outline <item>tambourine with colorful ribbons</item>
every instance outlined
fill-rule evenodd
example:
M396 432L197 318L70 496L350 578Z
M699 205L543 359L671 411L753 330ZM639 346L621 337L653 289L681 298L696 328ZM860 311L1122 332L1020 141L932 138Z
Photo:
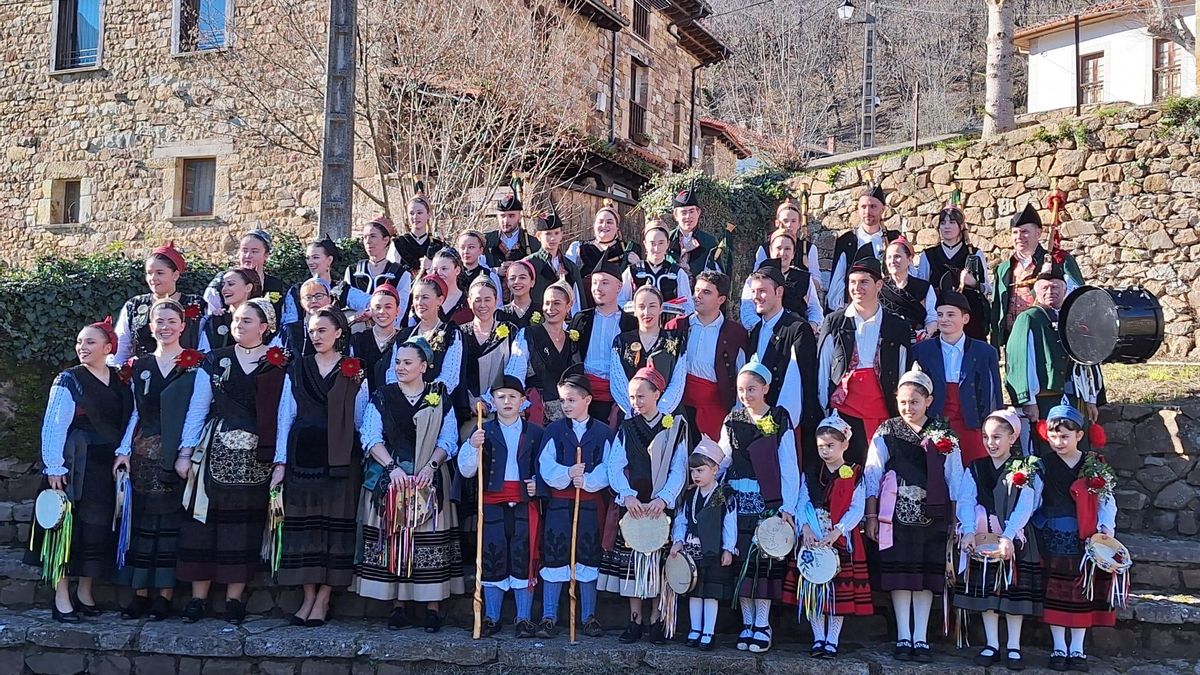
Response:
M34 527L40 527L44 531L39 556L41 567L41 579L50 586L55 587L65 574L70 558L71 541L73 532L73 513L72 504L65 491L54 489L45 489L36 498L34 509ZM33 551L35 537L30 536L30 550Z

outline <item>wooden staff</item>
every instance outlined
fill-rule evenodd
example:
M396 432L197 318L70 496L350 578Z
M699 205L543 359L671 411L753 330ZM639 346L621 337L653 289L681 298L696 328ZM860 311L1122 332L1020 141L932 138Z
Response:
M576 572L578 527L581 491L579 486L575 486L575 499L573 507L572 529L570 555L570 574L569 591L570 607L569 630L569 641L573 644L576 640L576 615L577 611ZM577 445L575 460L575 465L582 464L582 451L581 446Z
M484 491L483 474L483 449L482 444L478 451L477 462L477 520L475 574L476 578L473 601L474 616L473 639L480 639L481 635L483 606L482 595L482 559L483 537L483 495ZM476 427L477 431L481 431L483 427L484 404L480 400L476 405L477 422Z

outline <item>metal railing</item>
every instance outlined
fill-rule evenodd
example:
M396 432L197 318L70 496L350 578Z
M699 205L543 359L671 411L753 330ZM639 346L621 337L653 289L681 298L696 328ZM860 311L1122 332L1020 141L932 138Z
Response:
M629 130L630 140L639 145L648 145L648 138L646 134L646 110L642 105L634 101L630 101L630 123Z

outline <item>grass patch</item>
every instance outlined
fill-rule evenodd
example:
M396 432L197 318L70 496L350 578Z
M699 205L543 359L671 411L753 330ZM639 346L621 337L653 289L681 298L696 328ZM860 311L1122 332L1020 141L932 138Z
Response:
M1103 368L1109 403L1162 403L1200 399L1200 365L1162 363L1153 365L1145 364L1107 364Z

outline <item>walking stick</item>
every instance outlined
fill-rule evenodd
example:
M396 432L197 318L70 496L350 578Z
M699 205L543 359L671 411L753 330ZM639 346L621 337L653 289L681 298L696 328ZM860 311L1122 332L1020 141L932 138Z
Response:
M476 577L473 601L474 616L473 639L481 638L482 620L482 558L483 536L483 447L481 446L478 454L476 483L477 487L477 519L475 572ZM482 431L484 408L483 402L479 400L476 404L477 423L475 428Z
M581 489L577 486L575 490L575 499L573 509L571 545L570 552L570 571L569 594L570 603L569 640L572 644L576 642L577 585L576 574L578 524L579 518ZM577 444L575 465L582 463L582 448Z

